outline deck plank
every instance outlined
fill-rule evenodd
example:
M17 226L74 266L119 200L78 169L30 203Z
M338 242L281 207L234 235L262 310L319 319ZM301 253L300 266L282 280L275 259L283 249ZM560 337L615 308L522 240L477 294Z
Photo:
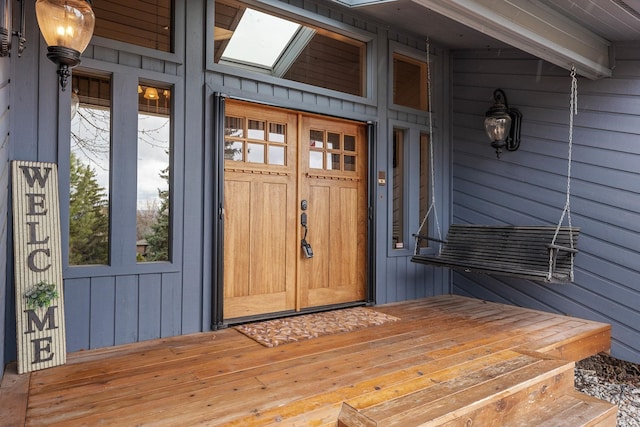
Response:
M26 417L27 407L27 401L29 393L29 388L30 374L25 374L19 375L17 372L17 363L11 363L6 367L0 388L0 414L2 414L2 425L7 426L22 426Z
M380 306L374 309L401 318L394 323L271 348L264 347L233 329L171 338L71 354L67 365L27 374L29 395L16 398L24 401L24 425L91 425L103 423L122 425L290 425L335 425L342 403L346 401L358 408L382 408L388 402L418 394L446 400L448 396L480 396L482 387L468 383L474 376L491 376L491 372L521 363L524 373L529 365L553 365L560 356L570 358L607 345L609 326L599 323L458 296L442 296ZM6 403L0 400L0 410L4 411ZM443 383L459 387L447 389Z

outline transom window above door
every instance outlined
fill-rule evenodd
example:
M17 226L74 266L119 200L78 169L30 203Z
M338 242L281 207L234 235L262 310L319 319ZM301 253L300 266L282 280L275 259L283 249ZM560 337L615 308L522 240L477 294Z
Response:
M214 63L233 66L298 82L359 96L365 96L366 76L366 42L322 28L303 24L266 11L250 8L242 3L232 0L215 1L214 54Z
M174 0L102 0L93 2L93 9L96 17L94 35L135 45L166 52L173 52L173 16Z

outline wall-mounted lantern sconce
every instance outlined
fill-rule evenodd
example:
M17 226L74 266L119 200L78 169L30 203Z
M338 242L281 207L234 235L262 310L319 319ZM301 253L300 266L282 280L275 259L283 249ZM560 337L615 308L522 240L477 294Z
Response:
M508 151L515 151L519 148L520 142L520 131L522 116L519 110L513 108L509 108L505 93L500 89L496 89L493 94L494 104L486 113L484 123L485 131L491 141L491 145L496 151L498 159L502 151L505 147Z
M36 16L41 32L48 46L47 57L58 65L59 80L63 91L71 74L70 69L80 64L80 56L87 46L93 34L95 20L95 16L91 7L91 0L37 0L35 4ZM12 31L12 15L11 0L0 0L0 57L5 57L9 55L11 48L11 38L13 34L19 38L18 57L22 54L26 44L25 33L25 21L24 4L26 0L17 0L21 2L20 27L17 31Z
M70 69L80 64L80 56L90 42L94 30L95 16L91 6L91 0L37 0L35 5L37 21L44 39L48 46L47 58L58 65L59 84L64 92L68 79L71 75Z

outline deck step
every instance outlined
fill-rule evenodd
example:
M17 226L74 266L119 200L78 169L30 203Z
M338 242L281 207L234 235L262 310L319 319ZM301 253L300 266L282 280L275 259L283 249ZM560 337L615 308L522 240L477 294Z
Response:
M460 384L458 380L448 381L368 407L358 407L358 401L344 401L337 424L344 427L359 426L448 426L471 425L532 426L615 426L617 410L615 406L576 392L573 387L573 362L550 359L539 359L522 355L530 358L526 363L510 364L466 376L475 380L471 383Z
M572 391L560 397L546 406L539 407L531 413L525 422L518 425L522 426L559 427L616 427L617 406L576 391Z

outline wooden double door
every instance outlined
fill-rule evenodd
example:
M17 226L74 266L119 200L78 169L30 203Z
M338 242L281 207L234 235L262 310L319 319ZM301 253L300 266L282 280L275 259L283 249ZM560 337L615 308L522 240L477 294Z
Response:
M367 159L366 128L360 123L334 119L236 101L227 101L225 114L224 209L224 319L229 319L306 309L364 300L366 296L367 260ZM307 243L311 250L304 250L303 241Z

